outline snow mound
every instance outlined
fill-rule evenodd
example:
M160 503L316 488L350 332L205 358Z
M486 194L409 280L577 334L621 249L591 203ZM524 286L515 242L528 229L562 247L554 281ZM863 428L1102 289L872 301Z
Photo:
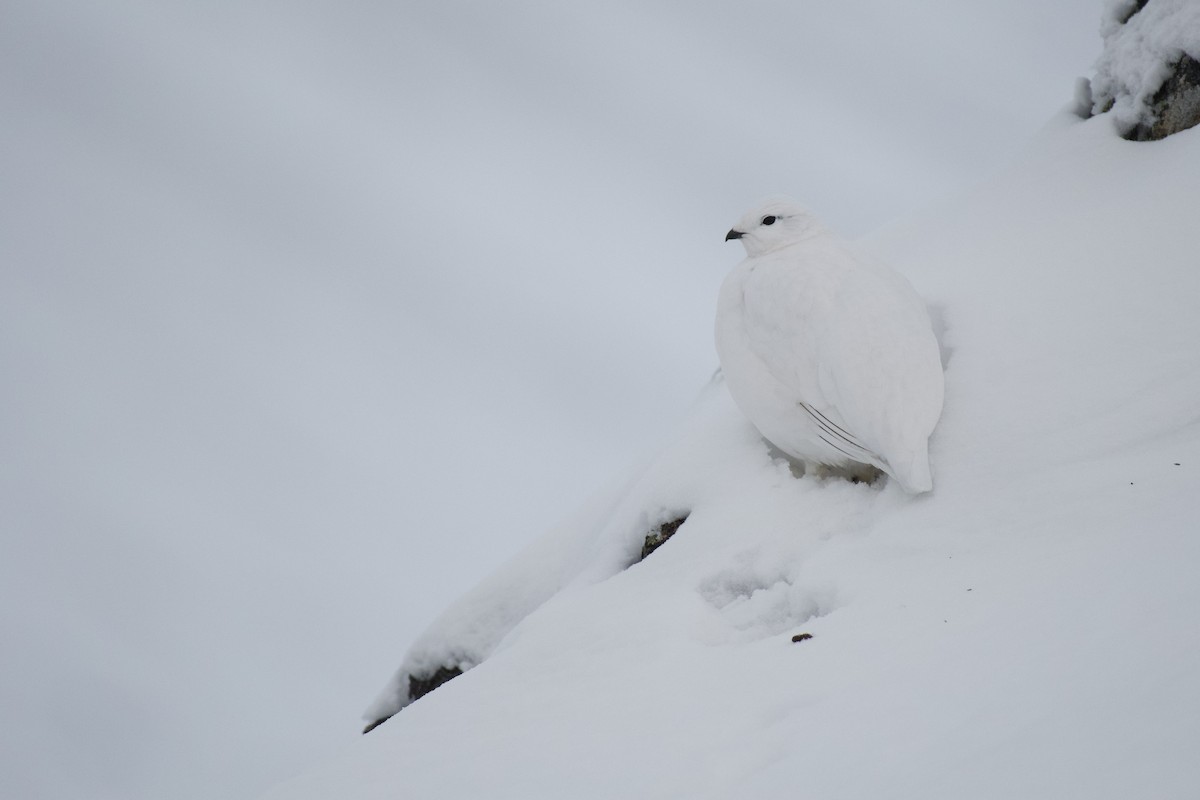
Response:
M345 753L276 789L273 799L440 797L848 798L1193 797L1200 773L1193 750L1200 732L1200 626L1196 626L1200 457L1200 270L1195 270L1192 189L1200 179L1200 128L1148 147L1123 141L1106 121L1065 115L1047 128L1019 165L950 207L891 228L866 242L943 310L949 362L945 412L930 447L940 480L934 493L911 498L897 488L795 475L741 416L719 381L708 387L671 442L619 489L534 547L453 609L414 648L413 664L446 664L468 653L474 668L421 699ZM680 512L688 516L673 538L639 562L643 534Z
M696 550L707 565L715 552L726 552L729 558L692 576L694 590L713 612L714 627L705 634L706 640L755 638L772 635L832 607L831 592L794 585L794 570L805 549L834 534L864 527L881 491L839 481L797 481L786 458L772 453L750 424L738 413L718 375L701 395L691 415L669 444L639 469L636 478L616 491L602 495L570 521L552 531L443 613L410 649L398 671L363 717L369 724L388 718L415 700L411 687L446 669L467 671L493 654L518 623L554 595L605 581L639 561L646 536L665 522L686 515L687 520L661 553ZM728 527L747 524L774 530L780 535L748 549L728 537ZM813 519L809 538L796 538L791 522L799 515ZM666 560L660 553L648 564Z
M613 497L604 494L565 523L547 533L486 580L443 612L409 649L399 669L363 715L369 727L385 720L441 683L474 667L490 656L505 635L531 612L564 587L585 565L589 546L598 534L596 528L607 519Z
M1100 30L1105 44L1091 84L1093 115L1111 111L1115 122L1124 137L1137 139L1160 138L1168 134L1153 131L1168 108L1161 91L1172 80L1182 84L1183 91L1200 77L1200 68L1195 63L1200 60L1200 3L1189 0L1109 0ZM1193 97L1189 94L1175 101L1189 106L1200 104L1200 96ZM1197 72L1196 78L1187 79L1193 71Z

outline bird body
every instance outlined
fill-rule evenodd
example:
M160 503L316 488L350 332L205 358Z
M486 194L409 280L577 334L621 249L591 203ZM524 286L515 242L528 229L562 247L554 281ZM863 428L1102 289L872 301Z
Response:
M776 198L747 214L725 238L742 240L748 255L725 280L719 296L716 329L717 349L729 391L740 409L768 441L790 456L808 464L853 470L864 463L885 471L913 494L933 489L927 442L941 414L944 388L939 349L924 302L902 275L858 252L832 234L793 201Z

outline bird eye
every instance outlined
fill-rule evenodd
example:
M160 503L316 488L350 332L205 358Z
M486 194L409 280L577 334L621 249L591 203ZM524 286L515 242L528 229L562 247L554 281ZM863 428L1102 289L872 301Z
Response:
M773 225L776 221L776 216L772 215L763 217L760 224L765 225Z

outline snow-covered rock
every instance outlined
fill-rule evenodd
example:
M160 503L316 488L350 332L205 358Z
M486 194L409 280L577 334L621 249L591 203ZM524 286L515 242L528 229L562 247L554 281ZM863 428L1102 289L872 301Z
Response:
M1091 82L1092 114L1110 112L1122 135L1133 140L1157 140L1200 123L1200 3L1189 0L1110 0L1106 6L1101 31L1104 38L1104 50L1096 65L1096 73Z
M542 541L449 612L414 648L410 664L450 664L470 642L474 668L433 692L341 755L271 792L273 800L394 797L913 798L1193 797L1200 775L1193 748L1200 739L1200 588L1192 566L1200 561L1200 312L1200 270L1195 269L1192 190L1200 179L1200 128L1149 146L1122 141L1107 120L1054 119L1019 164L956 203L884 230L866 242L945 311L948 363L945 413L931 446L940 481L934 494L911 498L898 489L793 475L740 415L719 382L707 388L672 440L620 487ZM639 562L643 534L680 511L690 513L673 538Z

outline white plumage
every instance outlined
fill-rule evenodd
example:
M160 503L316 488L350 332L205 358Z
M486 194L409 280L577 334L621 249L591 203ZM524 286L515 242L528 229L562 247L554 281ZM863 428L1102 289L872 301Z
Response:
M927 442L941 414L944 388L939 348L924 302L903 276L855 251L834 236L793 200L781 198L768 200L740 220L725 239L740 239L748 255L727 277L720 291L716 324L716 346L728 388L738 406L769 443L806 464L854 470L865 464L882 469L913 494L933 489Z

